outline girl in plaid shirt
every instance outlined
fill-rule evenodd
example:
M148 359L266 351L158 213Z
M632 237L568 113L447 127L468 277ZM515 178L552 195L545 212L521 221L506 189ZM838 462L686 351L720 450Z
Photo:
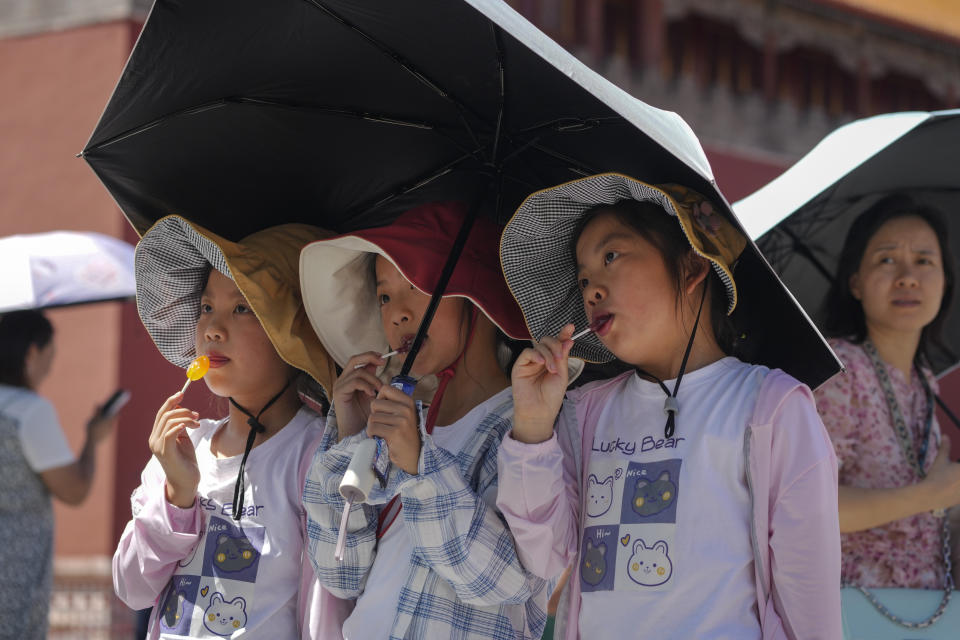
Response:
M300 257L306 310L321 340L344 370L335 385L326 431L307 478L303 498L308 516L309 549L319 580L337 596L356 599L356 608L343 627L345 638L540 638L546 619L544 581L526 572L516 554L513 538L495 504L497 489L497 450L511 424L513 412L508 378L498 359L498 331L520 340L528 337L520 312L507 290L496 256L500 229L481 220L476 222L410 374L420 379L420 392L436 379L437 387L425 417L414 399L382 382L385 369L393 369L404 353L388 361L379 355L412 342L465 212L460 203L435 203L407 211L394 224L308 245ZM393 465L384 488L376 483L367 503L350 507L343 561L333 558L345 504L338 487L359 443L371 435L385 439Z

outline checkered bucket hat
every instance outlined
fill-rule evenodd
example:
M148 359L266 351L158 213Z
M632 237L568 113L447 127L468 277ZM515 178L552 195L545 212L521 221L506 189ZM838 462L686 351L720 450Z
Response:
M733 275L734 265L747 243L742 233L705 198L691 189L677 185L651 185L621 174L607 173L580 179L532 194L522 204L506 227L501 242L501 263L508 285L520 305L531 334L538 340L547 335L556 335L565 324L572 323L579 329L586 327L588 323L577 281L575 259L570 248L574 231L583 214L594 206L628 200L652 202L663 208L666 215L675 217L695 252L708 260L726 288L729 314L736 308L738 294ZM574 344L571 355L593 362L608 362L616 358L592 332Z
M579 219L589 208L626 199L654 202L676 218L693 250L710 261L726 288L729 313L740 333L735 355L745 361L782 369L813 389L843 369L841 364L812 321L750 240L725 201L711 201L692 190L678 185L651 185L621 174L607 173L580 179L532 194L523 203L505 229L501 242L501 263L508 285L520 306L531 335L538 340L547 335L555 335L568 322L582 328L587 324L570 244ZM615 358L592 332L575 343L571 355L595 362L606 362Z
M173 364L185 369L196 356L195 338L202 288L211 267L234 281L254 312L281 358L289 364L307 373L329 393L336 376L334 364L311 327L302 303L299 282L299 257L302 247L313 241L331 237L331 233L316 227L300 224L286 224L259 231L236 243L229 241L179 216L167 216L156 222L138 243L135 254L135 270L138 312L145 327L162 355Z

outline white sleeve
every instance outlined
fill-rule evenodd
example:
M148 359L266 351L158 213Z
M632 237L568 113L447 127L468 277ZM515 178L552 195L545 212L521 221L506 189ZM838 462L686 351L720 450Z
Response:
M21 407L21 411L16 412L20 422L19 432L21 444L26 460L33 471L39 473L51 469L73 463L76 459L68 443L60 425L56 412L52 404L42 397L34 396L28 405Z

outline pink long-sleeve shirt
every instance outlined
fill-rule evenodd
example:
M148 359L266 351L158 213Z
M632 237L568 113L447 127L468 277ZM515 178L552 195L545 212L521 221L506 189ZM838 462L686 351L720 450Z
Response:
M196 502L190 509L180 509L166 501L164 472L156 457L150 460L131 499L133 518L128 522L113 558L113 578L116 595L132 609L154 607L148 637L154 639L170 635L194 637L226 636L248 638L340 638L342 624L352 608L352 602L334 598L318 584L305 549L305 516L300 499L307 468L322 434L323 418L303 407L283 429L250 452L245 468L245 496L241 520L233 520L233 493L241 457L217 458L210 450L211 437L226 421L201 421L201 426L191 432L201 476Z

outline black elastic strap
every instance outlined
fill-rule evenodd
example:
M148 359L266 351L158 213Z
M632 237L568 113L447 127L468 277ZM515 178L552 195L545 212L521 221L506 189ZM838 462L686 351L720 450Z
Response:
M289 379L282 389L265 404L256 417L249 411L240 405L230 396L229 402L240 411L248 416L247 422L250 428L239 470L234 492L232 518L236 521L240 520L243 510L244 492L245 494L244 478L245 464L252 448L257 434L266 432L266 428L259 420L265 411L280 398L290 385Z
M664 405L664 410L667 416L664 432L665 439L673 437L676 425L676 416L679 412L679 405L676 399L681 381L693 346L705 299L708 281L704 280L704 288L694 326L689 339L674 386L673 393L668 389L664 382L654 375L644 371L640 367L636 368L638 375L649 377L656 381L667 396Z

